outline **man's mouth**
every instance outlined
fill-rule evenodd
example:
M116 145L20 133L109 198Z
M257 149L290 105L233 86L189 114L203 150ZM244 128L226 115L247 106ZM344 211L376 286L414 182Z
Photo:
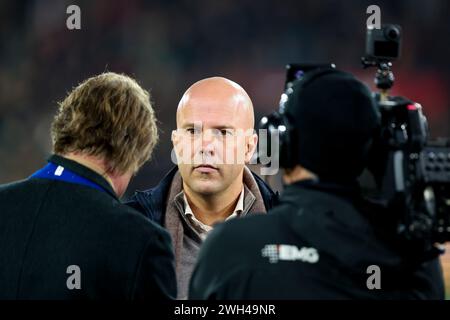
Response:
M203 173L208 173L217 172L218 170L218 168L212 165L206 164L202 164L195 167L194 166L194 170Z

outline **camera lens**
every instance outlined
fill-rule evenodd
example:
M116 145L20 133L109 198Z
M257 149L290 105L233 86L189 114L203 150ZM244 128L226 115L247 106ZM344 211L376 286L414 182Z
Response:
M398 39L400 35L400 32L398 28L394 26L388 26L384 31L385 37L390 40L393 41L399 40Z

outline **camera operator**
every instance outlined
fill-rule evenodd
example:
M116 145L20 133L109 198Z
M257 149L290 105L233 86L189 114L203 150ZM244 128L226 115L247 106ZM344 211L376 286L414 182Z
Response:
M425 260L410 254L410 250L396 237L393 213L363 199L357 179L367 164L369 152L374 135L380 127L380 116L370 91L365 85L350 74L333 69L309 71L286 91L286 101L280 104L280 111L269 116L268 122L280 131L280 164L284 171L283 179L286 187L277 206L266 215L259 215L224 223L216 227L203 245L190 285L190 299L444 299L444 287L441 267L437 257Z

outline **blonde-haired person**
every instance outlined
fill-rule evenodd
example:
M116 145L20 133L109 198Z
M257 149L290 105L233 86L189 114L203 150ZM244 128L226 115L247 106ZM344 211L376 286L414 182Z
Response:
M46 166L25 180L0 186L0 284L0 299L139 299L158 300L176 297L176 287L171 240L167 232L127 206L121 204L119 199L124 193L131 178L149 157L158 139L156 121L148 92L141 88L136 81L127 76L114 73L105 73L88 79L73 89L60 105L51 127L54 154L50 157Z

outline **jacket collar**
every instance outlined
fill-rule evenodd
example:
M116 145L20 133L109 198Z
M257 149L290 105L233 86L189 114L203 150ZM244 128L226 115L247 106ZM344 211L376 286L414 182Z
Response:
M54 154L49 157L47 161L61 166L68 169L81 176L95 183L101 187L110 195L116 199L119 200L117 195L110 184L106 179L96 172L77 162Z
M178 171L178 167L176 165L168 172L156 186L150 189L143 191L138 190L134 196L136 200L145 211L146 216L151 220L163 226L163 216L165 211L166 201L168 196L172 181L175 175Z
M178 167L174 166L155 187L145 191L138 191L135 195L138 202L144 209L146 214L151 220L163 225L164 223L164 216L167 204L167 200L173 179L178 171ZM276 203L278 198L278 192L276 195L267 184L259 177L248 169L248 171L252 174L263 200L265 207L267 211L273 207Z

